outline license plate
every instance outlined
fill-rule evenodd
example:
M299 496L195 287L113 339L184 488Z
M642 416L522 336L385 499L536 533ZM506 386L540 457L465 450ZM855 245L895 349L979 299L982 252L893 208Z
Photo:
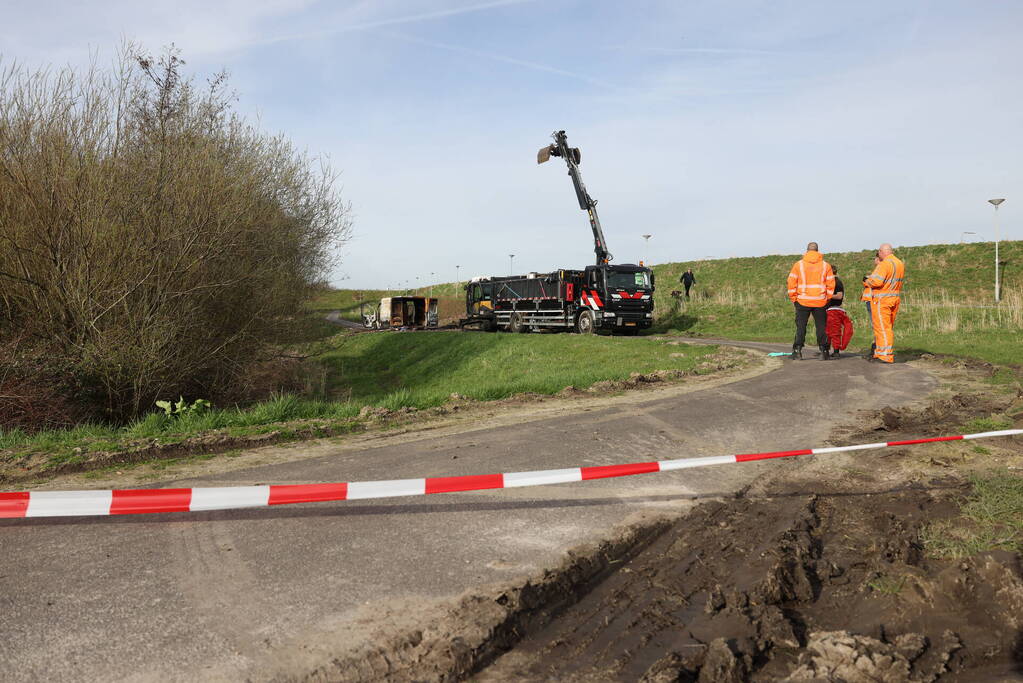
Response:
M625 326L636 326L636 323L634 322L627 322L626 321Z

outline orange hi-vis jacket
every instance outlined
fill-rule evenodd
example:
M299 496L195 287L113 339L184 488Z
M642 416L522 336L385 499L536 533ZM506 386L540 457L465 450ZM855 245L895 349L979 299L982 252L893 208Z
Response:
M870 296L872 301L889 297L900 298L904 280L905 267L902 261L892 254L880 262L863 284L870 289Z
M832 268L818 251L807 251L801 260L794 264L788 277L788 295L791 301L807 307L824 307L834 294L835 278Z

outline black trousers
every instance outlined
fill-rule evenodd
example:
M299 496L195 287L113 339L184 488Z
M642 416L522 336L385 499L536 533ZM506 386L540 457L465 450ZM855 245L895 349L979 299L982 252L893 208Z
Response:
M812 314L814 321L818 346L829 346L829 340L826 333L826 322L827 318L826 307L808 307L794 302L796 331L793 343L794 347L804 347L808 319Z
M690 289L692 285L690 284L684 284L685 292L685 296L687 299L690 298Z

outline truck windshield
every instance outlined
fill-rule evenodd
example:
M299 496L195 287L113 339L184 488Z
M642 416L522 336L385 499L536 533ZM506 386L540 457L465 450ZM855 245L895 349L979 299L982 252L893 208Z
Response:
M633 289L637 288L650 289L650 284L649 273L644 271L634 272L624 272L608 271L606 275L608 289Z

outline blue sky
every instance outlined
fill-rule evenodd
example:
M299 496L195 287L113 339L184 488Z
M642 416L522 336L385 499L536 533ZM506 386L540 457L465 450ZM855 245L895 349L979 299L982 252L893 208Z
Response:
M156 51L173 41L197 75L226 68L239 95L239 108L272 132L279 131L342 171L343 194L355 208L355 232L332 281L357 288L454 280L456 263L461 276L507 273L512 252L516 271L579 267L593 260L590 232L560 160L537 167L534 154L560 128L583 150L582 173L598 207L615 262L660 261L797 252L812 238L827 252L873 247L882 241L909 245L993 237L991 197L1008 197L1001 210L1001 237L1021 240L1020 209L1023 205L1023 92L1021 88L1023 4L1013 1L764 2L383 0L356 2L293 0L41 2L0 1L0 54L28 65L87 62L91 49L108 58L123 36ZM640 234L652 234L647 254Z

